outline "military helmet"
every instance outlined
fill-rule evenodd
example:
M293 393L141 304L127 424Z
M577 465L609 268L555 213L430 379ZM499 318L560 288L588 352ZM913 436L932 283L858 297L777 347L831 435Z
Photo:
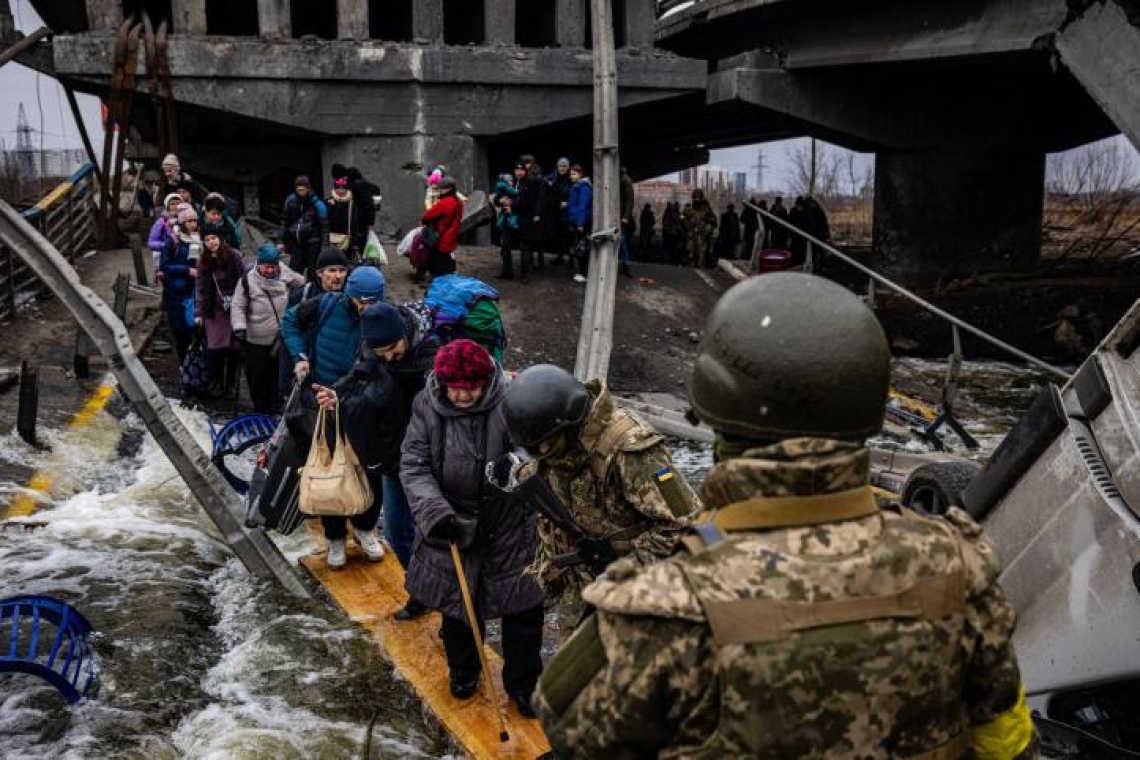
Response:
M889 348L883 331L872 311L849 290L826 279L798 273L774 273L752 278L733 287L716 303L708 322L690 382L690 397L695 415L718 431L753 440L770 441L802 436L861 441L881 429L889 387Z
M519 446L530 447L565 429L577 427L583 420L590 406L591 398L584 385L569 372L555 365L544 364L531 367L520 373L508 386L503 403L505 419L512 441Z

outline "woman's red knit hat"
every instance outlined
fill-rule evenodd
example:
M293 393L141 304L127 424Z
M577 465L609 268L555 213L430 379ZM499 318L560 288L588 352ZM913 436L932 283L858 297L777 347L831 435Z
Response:
M439 382L446 387L468 389L480 388L487 383L496 369L494 361L486 349L469 339L458 339L447 344L440 348L435 357L434 370Z

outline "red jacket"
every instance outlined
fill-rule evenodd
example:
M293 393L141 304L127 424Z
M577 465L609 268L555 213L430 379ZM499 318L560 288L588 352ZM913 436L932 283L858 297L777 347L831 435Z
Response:
M463 205L452 192L440 198L438 202L425 212L422 218L423 225L431 225L439 234L439 240L435 249L442 253L451 253L457 248L460 224L463 212Z

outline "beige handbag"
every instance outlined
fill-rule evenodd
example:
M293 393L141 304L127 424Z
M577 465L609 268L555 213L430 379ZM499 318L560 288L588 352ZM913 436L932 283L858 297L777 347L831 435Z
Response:
M373 493L364 469L351 445L341 429L338 405L334 413L336 432L335 451L330 452L325 431L326 427L325 408L320 406L313 436L311 449L304 466L300 471L299 490L299 509L304 514L314 516L351 516L363 513L373 504Z

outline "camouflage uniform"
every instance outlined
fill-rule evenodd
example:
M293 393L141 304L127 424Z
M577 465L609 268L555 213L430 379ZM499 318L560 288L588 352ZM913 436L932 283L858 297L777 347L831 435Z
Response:
M969 516L954 508L945 520L876 508L866 488L869 454L860 444L802 437L748 451L713 468L700 491L720 530L711 542L687 535L687 552L644 569L620 560L582 594L598 611L554 658L540 684L536 707L559 758L647 756L665 758L913 758L955 760L969 755L972 727L989 723L1021 701L1019 673L1010 639L1015 623L1013 610L996 583L1000 560ZM846 519L819 523L823 514L837 515L837 500L863 504ZM1014 752L1027 752L1032 732Z
M618 554L631 555L634 567L672 555L676 543L700 508L696 495L681 473L674 471L664 438L626 409L617 408L603 381L595 380L584 384L593 400L572 447L561 457L540 459L539 472L584 531L594 536L610 537ZM533 571L548 597L560 601L566 619L575 620L581 589L594 579L587 566L580 564L564 568L553 567L553 557L574 551L574 542L541 515L538 524L539 545Z
M683 210L682 216L686 237L686 250L691 262L694 267L703 267L705 262L705 256L709 250L717 227L717 219L715 213L706 201L701 201Z

